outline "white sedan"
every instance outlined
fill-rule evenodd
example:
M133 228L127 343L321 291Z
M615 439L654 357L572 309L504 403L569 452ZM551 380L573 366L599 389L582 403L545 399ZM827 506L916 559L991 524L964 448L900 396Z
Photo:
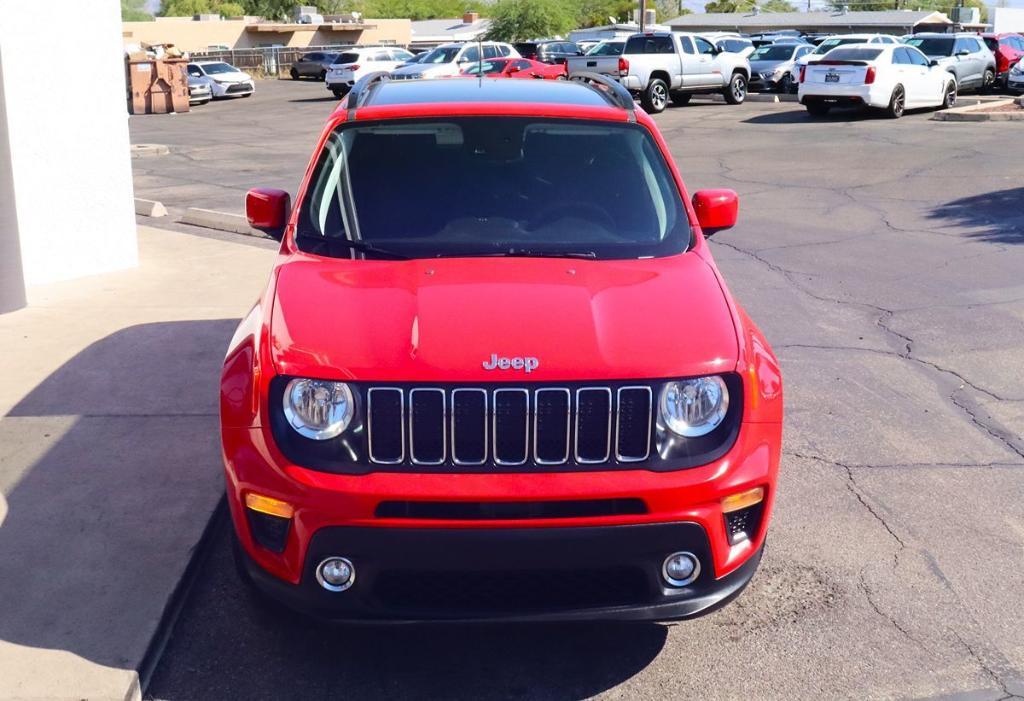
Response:
M800 72L798 93L800 101L812 116L825 116L832 107L855 106L883 109L891 117L898 118L908 109L928 107L950 108L956 103L957 85L955 77L914 47L903 45L858 44L844 46L831 50L818 60L809 62Z
M231 97L250 97L254 92L255 85L252 76L227 63L219 61L196 61L188 64L188 73L190 77L206 80L214 98Z

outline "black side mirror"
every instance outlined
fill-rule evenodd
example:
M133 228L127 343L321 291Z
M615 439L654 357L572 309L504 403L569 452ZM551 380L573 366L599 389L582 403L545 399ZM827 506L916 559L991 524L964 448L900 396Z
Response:
M931 59L928 64L932 67L938 67L939 65L939 61L935 59Z

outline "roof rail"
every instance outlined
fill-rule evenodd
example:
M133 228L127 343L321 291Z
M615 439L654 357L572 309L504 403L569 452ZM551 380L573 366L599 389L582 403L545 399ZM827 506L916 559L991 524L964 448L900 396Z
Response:
M570 80L581 82L598 92L614 105L629 111L631 121L635 121L635 103L631 94L618 82L604 75L592 72L579 72L571 75Z
M354 120L355 116L355 112L365 100L368 95L371 88L378 83L390 80L390 73L387 71L376 71L366 75L357 81L348 93L347 100L348 120Z

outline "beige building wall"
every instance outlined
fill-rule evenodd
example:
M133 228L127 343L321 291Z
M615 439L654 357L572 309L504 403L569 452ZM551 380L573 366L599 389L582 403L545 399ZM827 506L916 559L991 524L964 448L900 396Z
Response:
M262 28L276 31L255 31L260 26L254 18L213 21L195 21L190 18L159 18L150 22L123 22L122 32L124 44L159 44L170 43L185 51L199 51L215 45L225 45L234 49L240 49L278 45L295 48L341 44L393 43L405 46L411 42L411 22L407 19L368 19L361 25L305 25L265 24Z

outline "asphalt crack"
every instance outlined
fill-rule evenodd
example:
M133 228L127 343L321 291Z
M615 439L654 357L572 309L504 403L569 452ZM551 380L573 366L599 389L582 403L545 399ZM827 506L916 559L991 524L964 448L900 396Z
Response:
M796 452L787 453L799 458L818 462L840 468L844 471L846 477L845 482L847 488L864 508L885 530L898 546L897 550L894 556L894 568L897 563L901 551L907 548L906 544L884 517L865 497L863 491L857 483L852 466L839 461L829 459L816 455L812 455Z
M999 402L1021 400L1007 397L980 385L952 369L914 355L914 338L894 329L889 323L897 311L866 302L831 297L810 290L796 278L797 273L770 261L757 253L727 242L719 241L717 243L757 261L772 271L782 276L800 293L821 302L850 306L878 314L874 324L893 339L900 349L894 356L956 379L961 383L948 397L949 401L969 419L973 425L1000 443L1008 450L1019 457L1024 458L1024 450L1013 440L1017 435L1004 428L982 420L964 402L956 400L957 395L966 386Z

